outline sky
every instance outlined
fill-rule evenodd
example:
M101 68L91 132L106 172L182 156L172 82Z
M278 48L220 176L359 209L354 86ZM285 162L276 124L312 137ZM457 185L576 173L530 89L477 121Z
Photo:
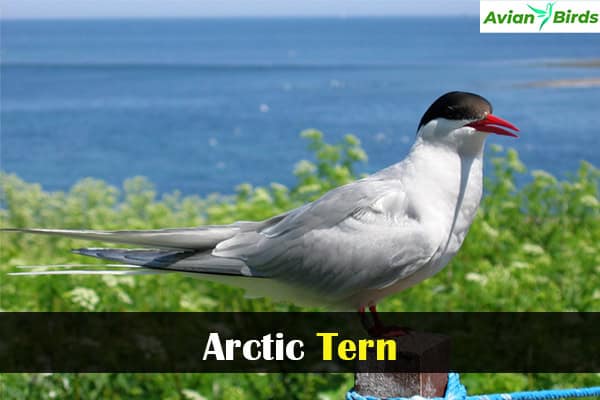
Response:
M215 0L211 1L205 0L3 0L0 6L0 14L3 19L75 18L130 17L150 18L155 17L227 17L240 16L244 17L259 16L381 16L424 15L479 15L479 2L475 0L423 0L419 1L393 0Z

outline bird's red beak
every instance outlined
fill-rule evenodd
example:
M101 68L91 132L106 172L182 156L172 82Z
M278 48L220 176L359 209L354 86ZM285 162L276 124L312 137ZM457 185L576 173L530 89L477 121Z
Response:
M465 126L472 127L481 132L487 132L492 133L514 137L518 137L518 135L504 128L507 128L514 131L519 131L519 129L515 126L509 122L492 114L488 114L484 119L476 121Z

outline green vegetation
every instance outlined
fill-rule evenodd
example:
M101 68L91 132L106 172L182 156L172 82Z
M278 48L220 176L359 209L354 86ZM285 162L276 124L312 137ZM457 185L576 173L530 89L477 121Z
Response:
M543 171L532 171L528 183L516 187L515 179L526 172L515 151L491 148L494 169L486 183L486 193L479 214L459 255L438 275L409 290L386 299L380 305L381 311L600 311L600 202L598 198L599 170L586 162L567 180L562 181ZM84 179L67 192L46 192L37 184L26 183L14 175L1 175L3 207L0 211L3 227L48 227L114 229L143 229L228 223L233 221L262 219L298 206L317 197L325 191L357 178L353 167L367 159L357 138L350 135L337 145L326 144L319 131L305 131L303 135L308 140L316 160L299 162L294 172L298 183L290 189L278 183L265 187L239 186L234 196L211 196L203 198L172 193L158 198L152 184L142 177L131 178L119 189L96 179ZM5 311L275 311L298 310L295 306L274 303L266 299L247 300L240 290L175 275L129 277L97 276L6 277L18 265L94 262L71 254L69 249L91 245L87 242L29 235L2 234L0 260L0 310ZM85 399L280 399L340 399L352 383L352 376L345 374L267 374L11 374L2 376L0 397L10 399L80 398ZM475 393L600 384L600 374L467 374L462 377L471 393Z

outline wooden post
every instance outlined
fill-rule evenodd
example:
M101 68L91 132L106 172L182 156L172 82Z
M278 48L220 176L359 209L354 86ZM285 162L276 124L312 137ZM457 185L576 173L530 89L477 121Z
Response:
M382 398L395 397L409 397L417 395L425 397L440 397L444 395L447 383L450 357L450 338L443 335L419 332L412 332L407 335L395 338L397 345L397 360L385 362L389 364L394 363L395 369L411 372L378 372L381 368L381 364L376 366L376 362L359 364L359 370L355 374L355 391L364 396L368 395ZM433 370L437 372L421 372ZM369 359L376 359L370 355Z

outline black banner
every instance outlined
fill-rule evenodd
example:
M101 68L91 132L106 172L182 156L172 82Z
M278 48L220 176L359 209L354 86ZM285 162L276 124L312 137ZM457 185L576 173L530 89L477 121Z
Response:
M357 313L0 313L0 372L344 372L363 371L394 372L398 371L446 372L450 370L462 372L600 372L600 313L380 313L384 323L403 327L407 334L396 338L376 340L367 334Z

